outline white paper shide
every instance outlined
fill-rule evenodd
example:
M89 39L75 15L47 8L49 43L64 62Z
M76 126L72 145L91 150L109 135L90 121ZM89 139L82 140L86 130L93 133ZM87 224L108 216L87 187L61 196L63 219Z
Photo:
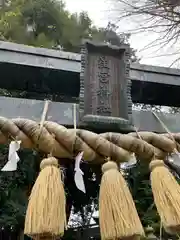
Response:
M20 148L21 141L11 141L10 145L9 146L8 161L5 165L1 170L2 171L16 171L17 169L17 164L20 159L17 153L17 152Z
M75 169L74 169L75 171L74 180L77 188L81 191L85 193L86 193L84 182L83 177L84 174L80 168L80 163L83 156L83 152L82 152L78 154L75 159Z

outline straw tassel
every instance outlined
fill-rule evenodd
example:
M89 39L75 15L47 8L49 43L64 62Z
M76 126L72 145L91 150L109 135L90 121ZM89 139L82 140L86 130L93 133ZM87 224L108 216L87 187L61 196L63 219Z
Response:
M24 233L34 239L40 239L63 236L66 226L65 195L63 184L61 179L61 175L60 170L58 167L58 163L57 159L53 157L48 158L43 160L40 165L41 171L34 185L30 196L26 214L25 223L25 228Z
M172 233L176 234L180 232L180 187L173 175L171 173L166 166L162 160L153 160L150 164L150 168L151 172L150 177L151 181L151 185L155 203L163 225L165 231L172 234Z
M101 238L102 240L119 239L127 238L136 239L141 236L144 236L144 231L137 212L135 205L128 187L126 182L123 177L121 173L119 172L117 164L115 162L109 161L102 166L102 170L103 174L100 187L99 206L100 226Z

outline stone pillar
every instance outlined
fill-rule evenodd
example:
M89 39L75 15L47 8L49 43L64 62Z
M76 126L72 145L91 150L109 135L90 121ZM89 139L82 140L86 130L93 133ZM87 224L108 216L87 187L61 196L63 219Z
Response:
M130 54L130 46L125 44L119 47L105 44L99 44L89 41L84 41L81 52L81 64L80 87L80 102L79 106L81 123L90 125L94 124L100 129L101 127L110 130L127 130L132 129L131 122L132 124L132 112L131 89L131 82L129 78L129 74L130 66L129 62Z

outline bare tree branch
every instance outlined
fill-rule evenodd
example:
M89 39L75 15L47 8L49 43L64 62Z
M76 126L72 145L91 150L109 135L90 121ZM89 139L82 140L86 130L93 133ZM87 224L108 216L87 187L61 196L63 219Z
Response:
M177 46L178 50L179 50L180 45L178 47L180 35L180 0L110 0L115 3L116 9L115 11L117 16L117 21L121 21L128 18L132 20L132 22L138 20L139 26L135 28L129 30L126 32L133 34L138 34L144 32L150 32L155 33L159 36L155 40L143 47L142 51L146 50L150 48L159 47L156 52L167 46L170 48L171 47ZM171 67L176 62L180 61L179 57L171 63ZM180 52L178 51L174 53L175 55Z

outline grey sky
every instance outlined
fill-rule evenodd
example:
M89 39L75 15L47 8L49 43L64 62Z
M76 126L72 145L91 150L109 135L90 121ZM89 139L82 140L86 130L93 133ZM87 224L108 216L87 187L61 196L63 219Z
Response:
M158 36L157 34L150 32L144 32L137 35L132 35L130 42L132 47L138 50L138 56L142 58L141 63L153 65L165 66L169 66L177 57L177 55L167 55L176 50L169 47L158 49L160 47L151 48L142 52L143 47L155 40ZM107 25L108 21L117 21L117 13L116 6L114 6L110 0L65 0L68 11L75 12L87 11L89 14L95 25L103 27ZM139 23L138 20L134 20L124 21L119 24L119 30L123 32L136 27ZM164 56L157 57L161 55ZM177 64L176 66L180 67Z

